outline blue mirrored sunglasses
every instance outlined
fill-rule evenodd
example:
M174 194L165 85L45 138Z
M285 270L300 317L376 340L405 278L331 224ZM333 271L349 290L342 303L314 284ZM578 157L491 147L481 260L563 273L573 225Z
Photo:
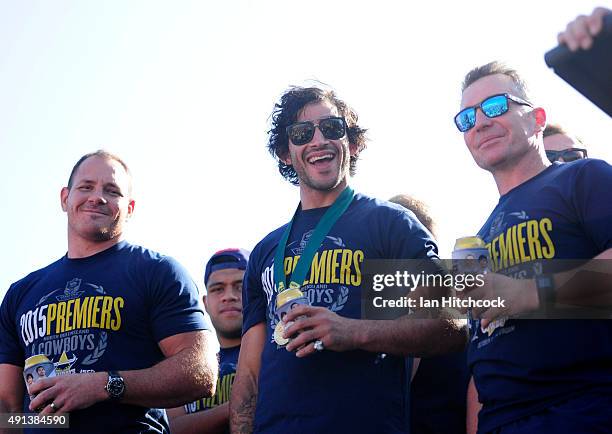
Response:
M518 97L505 93L491 96L483 100L480 104L470 107L465 108L458 113L454 118L455 125L456 125L460 132L466 132L475 126L476 120L476 111L479 107L484 115L490 118L494 118L502 115L508 111L509 101L510 100L518 104L534 107L532 104Z

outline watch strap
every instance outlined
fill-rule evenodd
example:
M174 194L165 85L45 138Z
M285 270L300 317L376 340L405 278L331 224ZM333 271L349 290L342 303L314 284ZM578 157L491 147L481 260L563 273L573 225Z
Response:
M541 309L548 309L554 305L556 298L554 282L553 276L548 274L542 274L535 277L535 281L538 293L539 304Z

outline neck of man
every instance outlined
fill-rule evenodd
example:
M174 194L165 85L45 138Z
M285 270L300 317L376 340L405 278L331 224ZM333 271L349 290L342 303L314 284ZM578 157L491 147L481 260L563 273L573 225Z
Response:
M503 166L494 168L491 172L497 185L500 196L506 194L511 190L539 174L552 164L546 158L543 146L533 149L533 152L527 152L518 160L513 161Z
M338 185L328 190L317 190L301 183L300 186L300 197L302 210L306 210L331 206L348 184L345 177Z
M241 338L239 337L235 338L231 338L225 337L217 333L217 337L219 344L220 348L225 349L232 348L240 345L241 343Z
M123 238L123 235L104 241L95 241L84 239L80 237L68 234L68 258L73 259L77 259L92 256L113 246L120 242Z

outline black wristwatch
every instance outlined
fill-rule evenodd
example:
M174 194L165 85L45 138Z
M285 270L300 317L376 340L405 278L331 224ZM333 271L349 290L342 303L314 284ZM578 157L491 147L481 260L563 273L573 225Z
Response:
M108 371L108 380L105 388L111 400L120 400L123 396L125 392L125 384L124 380L117 371Z
M551 307L555 302L556 297L553 276L546 274L542 274L535 277L536 286L538 291L538 296L540 307L540 309L546 309Z

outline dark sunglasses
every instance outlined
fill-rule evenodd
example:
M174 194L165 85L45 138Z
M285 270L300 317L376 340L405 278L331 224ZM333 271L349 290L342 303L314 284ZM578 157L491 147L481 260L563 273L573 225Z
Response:
M559 151L549 150L545 151L547 157L551 163L556 162L554 161L569 162L586 158L588 157L587 150L580 148L570 148Z
M505 93L491 96L485 99L478 105L466 108L460 111L454 118L455 125L456 125L460 132L466 132L475 126L476 120L476 113L477 107L481 109L484 115L490 118L494 118L505 114L509 108L509 100L522 105L533 107L532 104L518 97Z
M329 118L321 119L316 124L310 121L298 122L288 126L286 129L288 136L292 143L297 146L301 146L310 142L314 136L315 130L318 127L324 137L330 140L337 140L345 136L346 132L346 123L344 118L340 117L331 117Z

